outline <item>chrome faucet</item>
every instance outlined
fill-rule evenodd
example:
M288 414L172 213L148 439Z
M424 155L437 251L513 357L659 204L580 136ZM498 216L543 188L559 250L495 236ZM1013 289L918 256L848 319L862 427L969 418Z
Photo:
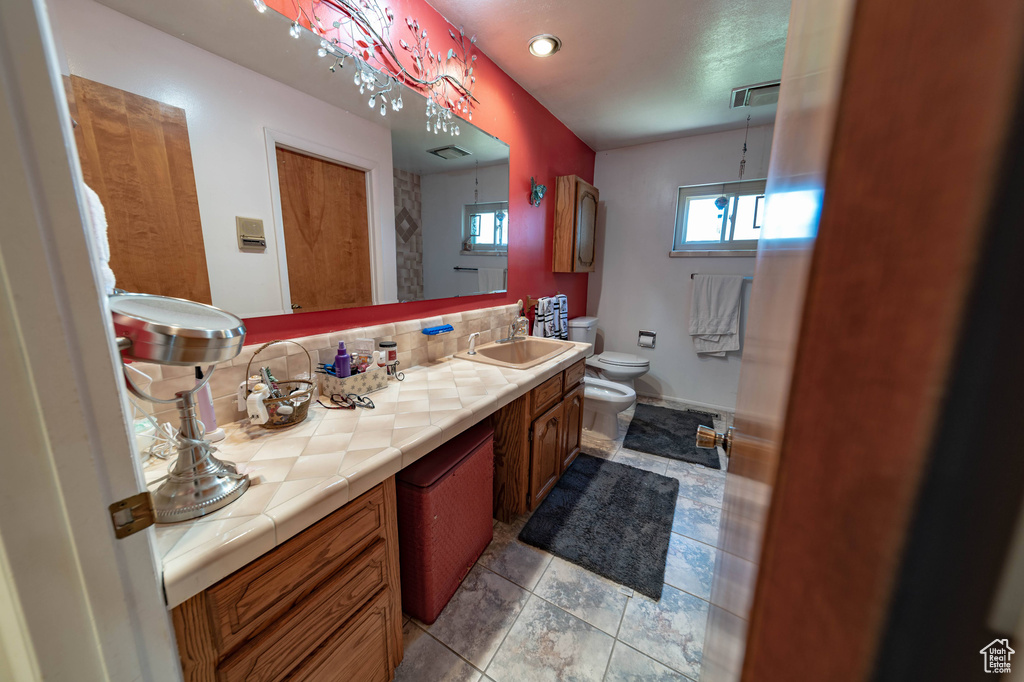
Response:
M525 316L517 315L510 324L508 337L499 341L499 343L514 341L520 336L524 337L528 336L529 320Z

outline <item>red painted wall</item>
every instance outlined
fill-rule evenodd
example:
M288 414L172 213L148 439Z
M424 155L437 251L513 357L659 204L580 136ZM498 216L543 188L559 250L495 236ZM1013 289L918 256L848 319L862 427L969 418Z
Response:
M260 343L271 339L303 336L356 327L513 303L519 299L564 293L569 297L571 315L585 314L587 298L587 274L552 274L555 176L575 174L592 183L596 153L481 52L477 51L475 92L479 102L473 112L472 123L510 144L510 231L508 293L397 304L245 319L249 343ZM386 3L397 17L390 39L406 38L405 17L414 17L431 38L434 50L446 51L448 22L424 0L392 0ZM539 208L529 205L531 175L550 189ZM267 0L269 6L292 18L296 15L294 0ZM408 108L397 115L423 115L417 109ZM550 68L559 68L556 58L552 59ZM466 26L468 36L474 27Z

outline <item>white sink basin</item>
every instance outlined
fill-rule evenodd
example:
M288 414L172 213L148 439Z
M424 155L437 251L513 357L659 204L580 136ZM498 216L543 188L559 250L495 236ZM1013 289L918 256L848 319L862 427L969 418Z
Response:
M493 342L476 347L476 354L472 355L467 351L456 353L454 357L481 363L517 369L524 369L532 367L548 360L574 347L573 342L534 337L527 337L505 342Z

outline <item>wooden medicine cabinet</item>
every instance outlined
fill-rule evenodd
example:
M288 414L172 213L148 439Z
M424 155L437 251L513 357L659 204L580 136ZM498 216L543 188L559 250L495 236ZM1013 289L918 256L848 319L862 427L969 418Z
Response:
M597 188L577 176L557 176L556 181L556 198L553 267L553 272L593 272L595 268L595 234L599 192Z

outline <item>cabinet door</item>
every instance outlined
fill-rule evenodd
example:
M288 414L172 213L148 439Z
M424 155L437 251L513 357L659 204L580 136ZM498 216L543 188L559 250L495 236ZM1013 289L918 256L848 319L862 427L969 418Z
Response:
M560 469L560 474L564 472L572 463L580 451L583 419L584 385L580 384L572 391L566 395L563 402L564 410L564 441Z
M575 248L574 271L579 272L593 272L595 268L595 235L599 196L597 188L581 179L577 179L576 188L576 214L575 218L576 234Z
M560 402L533 422L530 476L530 510L535 509L558 480L561 471L562 453L564 437L564 404Z

